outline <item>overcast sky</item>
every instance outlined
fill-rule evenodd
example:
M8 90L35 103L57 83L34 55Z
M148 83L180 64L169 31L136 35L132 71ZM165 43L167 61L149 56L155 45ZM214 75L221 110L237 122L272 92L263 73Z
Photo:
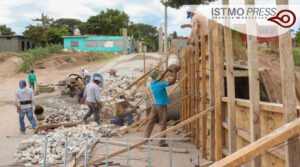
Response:
M12 28L17 34L22 34L28 24L36 24L31 20L41 16L41 12L55 19L62 18L74 18L79 19L82 21L86 21L88 17L99 14L99 12L108 8L123 10L129 15L131 21L135 23L141 23L150 24L157 27L164 25L164 8L160 1L161 0L0 0L0 24L5 24ZM187 7L183 7L179 10L168 8L168 33L175 31L180 35L187 36L191 30L188 29L180 29L180 24L185 24L190 22L190 20L186 19L186 11ZM265 4L269 2L275 3L275 0L258 0L258 4ZM290 0L290 4L300 4L298 0ZM299 19L293 28L299 29ZM221 0L217 0L214 4L221 4ZM236 3L236 1L231 0Z

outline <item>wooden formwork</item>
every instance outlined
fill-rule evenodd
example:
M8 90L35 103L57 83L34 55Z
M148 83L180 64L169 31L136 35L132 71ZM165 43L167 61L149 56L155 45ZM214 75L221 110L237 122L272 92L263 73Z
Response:
M237 99L235 96L235 87L240 85L235 85L235 78L239 76L245 76L243 71L234 70L236 66L233 63L231 29L222 27L219 23L209 20L209 30L208 41L205 41L205 36L195 37L195 41L202 41L200 42L195 42L196 47L189 47L181 53L182 77L189 72L188 79L183 82L181 89L182 96L189 94L189 98L184 99L182 103L181 122L204 110L208 106L215 106L215 110L209 114L194 122L190 122L184 129L186 132L191 134L191 141L199 150L203 158L218 161L250 144L282 127L287 123L296 119L300 112L300 106L296 106L296 92L293 68L290 52L291 47L289 47L291 38L289 32L280 36L280 41L284 47L280 48L281 74L281 88L282 94L271 94L272 98L277 97L279 103L265 102L260 101L259 76L256 38L248 36L248 56L249 66L243 69L248 69L249 82L250 88L244 91L249 91L250 99ZM291 138L286 141L290 141L287 147L282 147L265 150L265 153L252 158L255 159L247 163L252 166L278 167L299 165L299 158L291 158L291 155L300 157L299 150L299 142L291 142L296 139ZM271 84L265 84L266 80L261 80L265 87ZM226 90L224 90L224 82L226 79ZM286 65L286 61L290 62L290 67ZM291 80L286 80L288 75ZM270 92L271 88L266 91ZM227 92L225 97L225 91ZM291 95L290 97L287 92Z

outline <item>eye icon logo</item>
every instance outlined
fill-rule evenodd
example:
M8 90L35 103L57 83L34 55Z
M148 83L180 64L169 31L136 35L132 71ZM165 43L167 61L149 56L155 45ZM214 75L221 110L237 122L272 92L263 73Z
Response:
M268 19L267 20L275 23L279 25L284 28L289 28L293 26L295 24L296 20L296 15L290 10L282 10L274 17L272 17Z

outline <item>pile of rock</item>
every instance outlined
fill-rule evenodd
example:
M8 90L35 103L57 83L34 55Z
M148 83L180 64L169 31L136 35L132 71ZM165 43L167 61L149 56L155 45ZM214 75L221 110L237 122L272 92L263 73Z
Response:
M60 137L81 138L105 137L110 134L115 132L116 128L111 124L103 124L99 125L95 123L85 125L81 124L75 127L66 128L60 127L51 132L46 135L49 137ZM26 140L22 141L17 148L15 156L17 162L24 164L24 163L39 164L43 164L44 143L44 139L38 139L33 138ZM63 163L64 151L64 144L65 144L63 139L53 139L49 138L47 146L47 164L58 164ZM75 156L84 146L83 142L84 141L80 140L68 139L67 151L68 157ZM32 136L37 138L37 135Z

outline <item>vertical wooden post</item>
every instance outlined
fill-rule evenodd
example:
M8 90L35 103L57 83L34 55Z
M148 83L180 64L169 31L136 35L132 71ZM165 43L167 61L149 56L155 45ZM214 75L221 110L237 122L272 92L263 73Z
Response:
M223 141L222 132L222 100L221 102L223 83L223 70L224 66L223 59L221 51L222 51L222 45L221 47L222 42L220 37L220 33L221 29L219 24L215 22L213 22L213 37L214 65L214 73L215 79L214 77L215 97L215 136L216 146L215 157L217 161L222 159L222 145Z
M163 40L162 35L163 37L162 28L161 26L159 29L159 54L162 55L163 55Z
M251 142L253 142L259 139L261 135L260 124L260 109L259 105L260 99L259 80L258 61L258 59L257 36L253 36L248 34L247 37L247 44L248 62L249 84L250 107L250 134ZM256 31L256 21L252 19L251 20L247 19L247 31ZM259 167L262 165L261 156L257 156L252 162L251 160L251 166L255 167ZM245 0L245 5L253 5L255 4L255 0Z
M184 65L185 54L183 50L181 53L181 72L180 76L182 77L185 76L185 66L184 68L185 64ZM185 120L185 106L184 108L185 104L185 100L182 100L181 105L181 111L180 120L181 122ZM183 81L183 82L180 87L181 87L181 98L185 96L184 91L185 81ZM185 129L185 126L182 128Z
M206 84L207 80L206 71L206 34L202 33L201 36L201 75L202 73L201 84L202 87L201 92L201 110L204 111L206 110L207 106L206 107L207 101L207 92ZM202 154L203 158L207 158L207 119L207 115L204 115L202 119Z
M214 63L213 44L213 36L212 32L213 26L213 22L214 21L210 20L208 22L209 31L208 36L208 44L209 62L209 94L210 106L214 106L215 104L214 82ZM213 161L215 160L215 111L211 111L210 116L210 160Z
M225 18L224 35L225 48L226 66L226 72L227 86L228 106L228 115L229 135L229 153L232 153L236 151L236 123L235 104L235 85L234 70L233 65L234 61L233 57L232 36L231 29L229 28L230 24L230 19L226 19ZM229 0L223 0L223 5L229 5ZM226 14L225 17L226 18Z
M195 95L195 112L198 113L199 113L199 92L200 94L199 89L199 60L200 50L199 46L200 46L199 40L199 36L197 35L195 35L195 54L194 58L195 66L194 71L195 69L195 81L194 79L195 84L195 88L194 92L196 92ZM201 134L200 127L200 119L197 119L196 122L196 148L199 149L200 149L200 138Z
M188 48L187 53L187 72L189 73L188 78L187 91L190 96L189 95L188 102L188 117L190 118L192 115L192 106L191 108L192 99L191 82L192 82L191 78L192 74L191 69L191 48ZM189 123L189 130L191 133L191 142L193 143L194 134L192 124L193 123Z
M125 28L123 28L123 55L126 55L127 53L127 29Z
M191 70L191 87L190 91L191 95L191 111L193 117L195 114L195 60L194 62L195 58L195 54L193 52L190 56L190 60L191 64L190 66ZM196 132L196 123L194 120L192 123L192 135L193 133L192 138L193 140L191 141L195 144L197 144L196 137L197 133Z
M189 89L189 76L191 75L188 75L188 79L185 80L185 86L184 91L185 89L185 94L189 95L188 99L185 100L185 106L186 114L186 118L189 118L190 117L189 108L189 102L190 98ZM188 68L189 64L188 57L189 48L188 48L185 53L185 60L184 58L185 66L185 73L188 73L189 72ZM190 124L188 124L186 125L187 133L191 132L190 128Z
M282 94L283 109L284 117L284 122L287 123L292 121L297 118L296 101L296 95L295 80L294 67L293 50L292 45L291 32L289 31L279 36L279 41L280 63L281 76ZM298 167L300 164L300 155L298 135L291 138L287 141L287 145L285 150L286 152L285 156L286 162L286 167ZM286 0L276 0L277 5L288 5L290 1ZM279 8L283 9L280 6Z
M146 72L146 59L145 48L143 48L143 57L144 71L144 75ZM145 81L145 88L147 83L147 78L146 76L144 83Z

